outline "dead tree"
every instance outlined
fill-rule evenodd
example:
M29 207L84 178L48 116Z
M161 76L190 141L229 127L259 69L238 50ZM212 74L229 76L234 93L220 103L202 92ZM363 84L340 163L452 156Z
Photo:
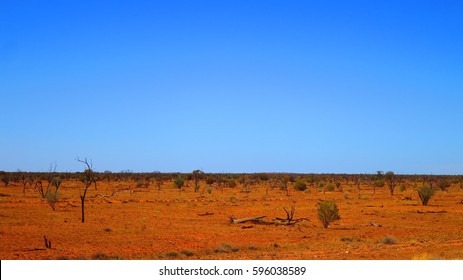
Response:
M94 183L96 179L95 174L92 168L92 164L89 163L86 157L83 161L77 157L77 161L82 163L84 164L86 169L85 169L82 177L81 180L84 184L84 188L79 190L80 194L81 204L81 220L83 224L85 221L85 200L87 192L92 183Z
M286 214L286 218L279 218L277 217L274 219L278 221L279 222L274 224L288 225L293 225L299 222L304 221L308 221L308 218L304 218L294 219L295 209L296 211L295 206L292 206L290 211L288 211L284 206L283 209Z
M27 184L30 183L30 175L26 174L28 173L22 172L22 171L18 169L18 174L23 186L22 191L23 195L25 195Z
M289 222L291 222L293 219L295 211L295 206L292 206L291 209L290 213L284 206L283 208L287 216L287 219L285 219Z

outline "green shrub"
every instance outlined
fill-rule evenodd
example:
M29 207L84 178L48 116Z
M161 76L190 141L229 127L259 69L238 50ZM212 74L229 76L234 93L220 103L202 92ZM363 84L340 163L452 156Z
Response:
M179 176L175 178L174 181L174 186L179 189L182 188L185 182L185 180L181 177Z
M326 189L328 191L334 191L335 189L335 185L331 184L329 184Z
M5 187L9 186L8 185L11 181L9 175L5 173L3 173L1 177L1 181L3 182Z
M434 195L435 191L432 187L428 185L424 185L418 189L418 193L423 206L424 205L425 206L427 205L430 198Z
M214 183L215 183L216 180L215 180L214 176L210 175L206 178L206 184L211 185Z
M307 188L307 186L305 182L301 180L299 180L295 182L294 189L298 191L305 191Z
M236 182L233 180L229 180L228 183L228 187L231 188L235 188L236 186Z
M340 219L337 206L336 203L329 201L324 201L319 204L318 213L318 218L322 223L324 228L328 228L329 224L332 222Z

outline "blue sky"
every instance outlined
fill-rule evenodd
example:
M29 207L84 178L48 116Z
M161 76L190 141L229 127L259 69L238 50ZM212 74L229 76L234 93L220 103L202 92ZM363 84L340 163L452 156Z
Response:
M1 1L0 6L0 120L0 170L46 171L53 162L59 171L77 171L83 168L75 157L92 159L95 170L171 171L189 172L195 169L211 172L373 173L379 170L401 173L462 174L463 168L463 76L463 4L458 1L137 1Z

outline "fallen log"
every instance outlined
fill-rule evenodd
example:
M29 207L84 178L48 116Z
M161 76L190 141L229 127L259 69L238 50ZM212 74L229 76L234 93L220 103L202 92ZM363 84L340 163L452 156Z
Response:
M204 213L197 213L198 216L205 216L214 215L214 213L210 212L206 212Z
M229 216L230 222L231 222L235 224L248 222L259 223L266 223L262 219L266 217L267 216L262 216L252 217L246 218L236 219L236 217L232 215Z

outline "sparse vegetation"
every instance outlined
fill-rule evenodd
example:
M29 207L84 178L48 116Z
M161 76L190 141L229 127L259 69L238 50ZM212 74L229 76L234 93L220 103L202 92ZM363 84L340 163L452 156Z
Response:
M214 180L213 185L206 185L206 175L197 181L201 193L194 192L195 178L193 173L98 173L92 172L101 177L102 194L91 186L86 194L84 215L89 211L102 217L92 218L85 217L85 229L94 227L92 232L102 234L101 238L90 239L86 229L81 232L93 248L104 248L103 253L93 254L94 250L69 250L63 255L72 259L120 259L114 252L121 252L114 246L137 246L136 252L124 251L129 258L191 259L217 258L221 259L240 258L305 258L318 257L306 252L312 244L327 251L326 256L333 258L367 258L374 255L365 251L373 242L382 247L386 257L397 258L409 258L418 252L427 252L431 234L437 241L432 243L432 252L436 252L449 236L456 233L455 225L450 219L461 206L460 176L447 176L395 175L396 189L407 187L399 197L391 199L389 188L378 189L373 197L375 175L299 174L209 174ZM21 256L26 256L28 249L36 251L37 258L59 258L66 246L79 246L63 242L62 238L80 222L72 218L80 214L79 196L85 196L86 179L88 167L83 159L85 166L84 172L68 173L54 171L38 173L31 172L7 173L13 181L1 191L0 204L5 207L1 217L5 224L11 223L12 219L25 216L12 204L19 203L24 212L34 216L33 226L43 228L44 223L53 225L53 230L40 233L36 239L37 248L19 245L27 249ZM404 236L403 228L397 225L404 222L415 234L413 243L404 239L410 245L390 254L387 245L396 244L397 240L393 236ZM427 211L415 207L419 193L425 198L425 188L439 195L438 203ZM44 198L39 197L36 192L23 195L23 173L43 184ZM212 227L215 235L220 234L229 242L217 246L211 245L212 240L203 241ZM304 192L295 191L291 197L286 197L283 179L292 191L301 181L307 188ZM190 181L188 188L184 182L181 194L173 184L178 176ZM235 221L247 220L241 223L227 223L224 211L239 216ZM437 229L431 226L438 220L445 221L450 227ZM149 246L153 243L141 236L153 236L156 241L161 241L160 246ZM439 185L442 179L452 183L443 193ZM160 193L155 186L158 178L167 187ZM45 233L54 242L44 247L42 238ZM339 218L339 208L348 219L340 223L335 223ZM42 201L57 211L51 212L47 206L32 208ZM304 194L311 190L330 191L334 185L334 192ZM3 256L15 258L14 253L4 248ZM251 193L240 191L244 183L251 187ZM462 256L449 251L445 256L456 258ZM8 231L15 229L11 227L0 234L11 238ZM19 244L29 244L16 233ZM153 187L145 189L144 185L149 180ZM343 255L333 254L340 246ZM359 180L361 177L361 192L357 193ZM245 240L250 236L257 236L261 239ZM320 224L314 216L316 210L320 220ZM189 250L178 250L179 246L183 246ZM182 238L176 236L178 232L182 232ZM232 188L230 182L234 182L236 187ZM94 203L88 205L89 198ZM306 219L300 216L305 213Z

